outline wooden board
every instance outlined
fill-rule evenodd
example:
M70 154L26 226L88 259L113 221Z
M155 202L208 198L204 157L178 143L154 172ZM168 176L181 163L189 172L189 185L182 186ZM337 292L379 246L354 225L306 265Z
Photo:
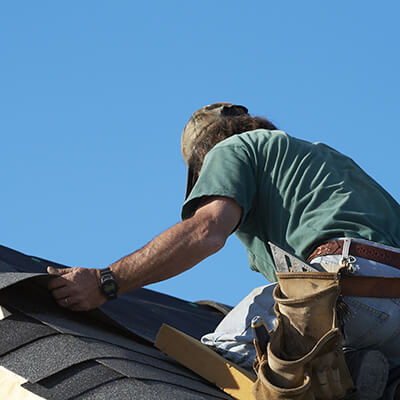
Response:
M43 398L25 389L21 385L25 383L26 379L1 366L0 367L0 399L15 400L44 400Z
M6 307L0 305L0 320L2 320L6 318L12 314L5 308Z
M227 360L197 340L163 323L156 338L155 346L168 355L180 363L215 385L234 398L240 400L253 399L252 392L252 387L255 380L256 376Z

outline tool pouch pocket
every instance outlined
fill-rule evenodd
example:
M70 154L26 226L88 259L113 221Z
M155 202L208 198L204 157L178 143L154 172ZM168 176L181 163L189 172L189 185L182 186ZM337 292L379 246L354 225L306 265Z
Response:
M278 323L267 349L266 355L262 358L257 371L258 378L253 387L253 395L256 400L289 400L293 399L316 400L329 400L344 398L352 389L352 382L347 370L340 344L340 335L338 329L333 329L323 336L309 353L298 359L290 360L281 358L280 348L283 337L282 330L282 324Z
M266 359L259 365L258 377L253 387L253 395L256 400L285 400L294 399L299 400L306 399L310 399L311 381L308 374L305 375L302 382L298 387L290 388L283 388L275 385L272 376L273 374L268 364L268 360Z
M275 311L277 316L275 329L271 333L266 352L258 360L256 364L258 378L253 388L253 394L256 400L294 399L317 400L330 400L343 398L355 390L342 351L341 335L337 326L335 305L339 292L338 282L335 274L292 273L278 275L279 284L274 289Z

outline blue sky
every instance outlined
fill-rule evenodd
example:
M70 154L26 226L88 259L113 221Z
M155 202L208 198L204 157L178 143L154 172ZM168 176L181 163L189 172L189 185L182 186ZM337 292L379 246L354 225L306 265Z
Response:
M397 1L300 1L176 1L21 1L0 3L0 125L1 143L0 178L2 183L0 243L18 250L73 266L103 267L144 245L156 235L180 220L180 209L185 191L186 169L180 153L180 134L191 113L200 107L218 101L229 101L246 105L252 114L265 116L290 134L307 140L324 142L350 156L398 200L400 196L398 166L400 143L399 95L400 91L399 6ZM183 275L151 287L157 290L190 300L211 299L234 305L253 288L266 283L262 276L249 270L244 248L233 236L223 250Z

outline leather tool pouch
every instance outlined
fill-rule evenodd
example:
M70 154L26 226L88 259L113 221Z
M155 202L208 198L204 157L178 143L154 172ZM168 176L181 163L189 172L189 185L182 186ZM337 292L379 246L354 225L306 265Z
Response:
M277 317L275 328L270 334L270 339L266 352L262 354L258 351L257 359L254 365L258 378L253 387L253 394L256 400L295 399L321 399L325 400L346 398L354 393L354 386L349 371L345 362L341 344L341 335L337 325L336 304L339 294L339 286L338 275L334 273L311 272L277 273L279 283L274 290L275 310Z

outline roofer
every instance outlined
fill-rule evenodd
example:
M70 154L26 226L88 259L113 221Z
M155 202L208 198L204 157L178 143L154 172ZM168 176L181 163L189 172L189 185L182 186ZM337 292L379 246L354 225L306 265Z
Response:
M261 304L267 324L277 319L267 355L258 354L259 387L254 391L256 398L338 398L351 390L352 384L338 350L337 342L350 349L376 349L374 362L381 361L379 379L386 382L387 357L391 369L400 366L400 302L396 280L378 280L382 277L400 277L400 205L349 158L321 143L312 144L295 138L278 129L269 120L249 115L245 107L228 103L217 103L203 108L194 113L184 129L182 137L182 153L188 168L186 198L182 212L183 221L162 233L141 249L121 259L104 270L80 268L57 270L49 269L49 274L63 274L50 280L49 287L59 305L76 311L92 309L122 293L180 274L222 248L229 235L234 232L247 249L251 268L262 273L269 281L276 282L277 276L267 243L271 241L301 258L320 265L328 272L305 276L280 276L279 284L258 289L246 299L221 323L219 334L206 336L205 341L230 355L237 353L238 358L252 354L247 334L253 309ZM347 279L349 288L338 303L339 289L338 280L344 273L355 277L374 276L371 287L366 287L371 281ZM371 387L360 398L371 399L381 397L382 382L376 393ZM335 310L337 303L345 312L347 318L338 318ZM328 381L331 393L324 392L324 379ZM342 323L343 339L338 332L338 320ZM270 311L275 301L275 313ZM351 291L357 286L358 293Z

